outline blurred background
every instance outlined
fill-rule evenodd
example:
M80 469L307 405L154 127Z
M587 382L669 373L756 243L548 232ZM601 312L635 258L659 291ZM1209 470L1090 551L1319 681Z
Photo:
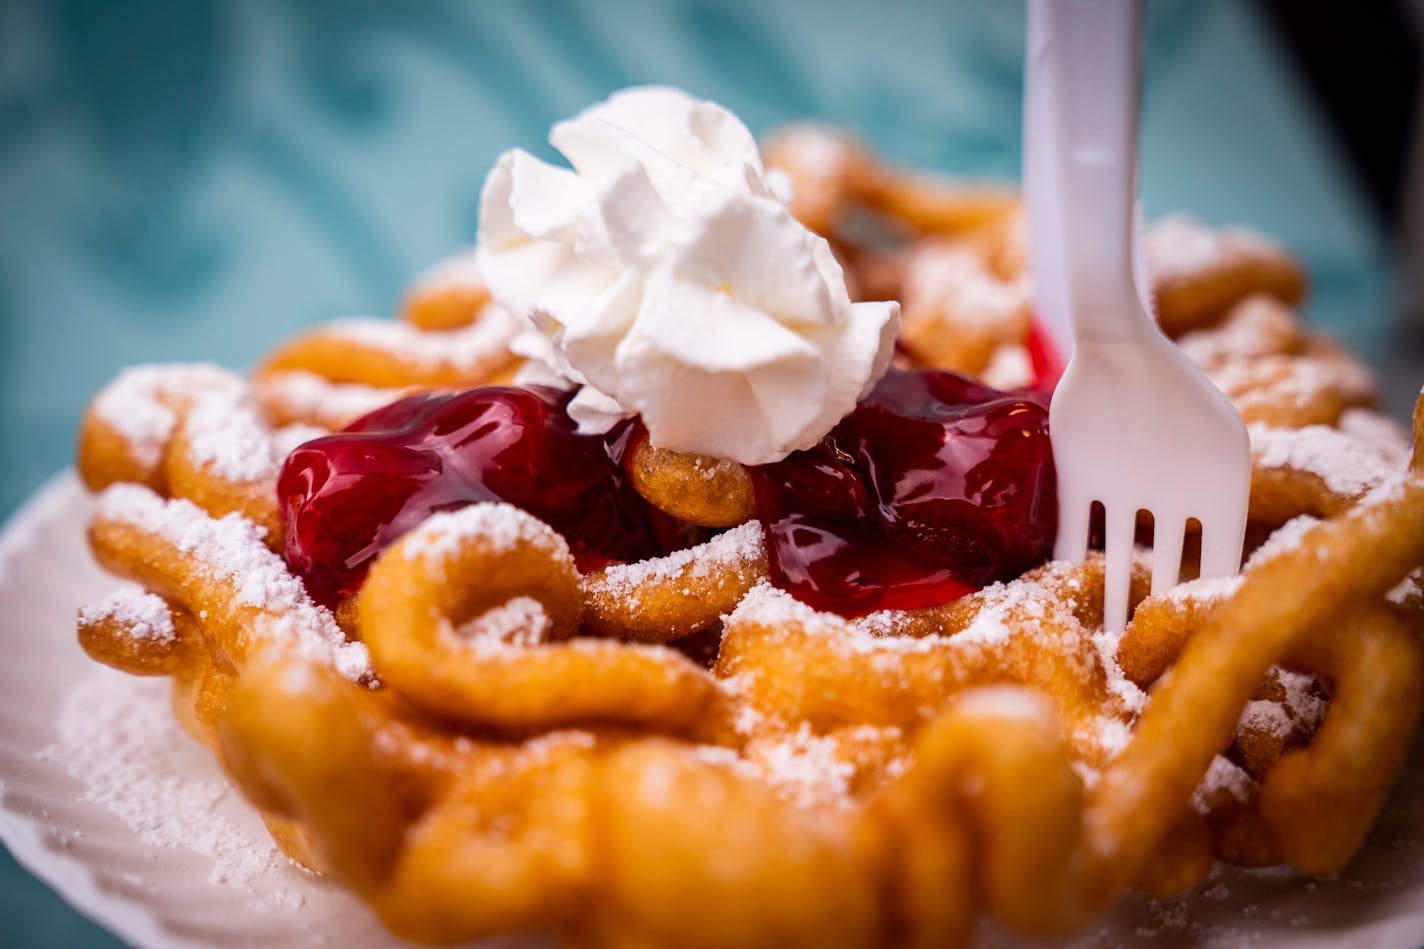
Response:
M630 83L669 82L733 108L758 134L785 120L810 116L845 124L894 160L960 175L1014 181L1019 171L1023 6L1001 0L479 0L0 0L0 517L68 462L82 405L120 366L145 361L206 360L243 368L295 328L341 315L389 313L410 274L474 235L480 184L497 153L516 144L553 160L544 137L551 123ZM1424 224L1424 154L1413 137L1419 111L1419 42L1424 0L1307 4L1278 0L1151 0L1142 128L1143 196L1149 219L1179 208L1217 224L1245 223L1285 242L1310 268L1314 288L1307 313L1374 361L1386 376L1390 408L1402 415L1424 379L1417 275ZM0 854L0 944L114 945Z

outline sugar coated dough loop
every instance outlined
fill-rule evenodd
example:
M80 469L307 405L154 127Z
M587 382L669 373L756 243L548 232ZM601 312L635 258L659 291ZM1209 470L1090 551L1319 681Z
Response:
M1251 520L1275 527L1303 514L1318 517L1335 516L1403 469L1408 455L1404 443L1368 441L1362 434L1324 425L1310 425L1298 428L1279 428L1263 425L1250 425L1252 456Z
M1255 359L1267 356L1297 354L1303 347L1304 333L1294 312L1289 306L1268 295L1256 294L1241 301L1227 312L1220 324L1191 331L1178 338L1177 343L1185 355L1204 370L1213 369L1230 362Z
M1242 229L1214 230L1185 215L1171 215L1152 225L1146 236L1147 269L1152 275L1156 317L1164 332L1173 337L1189 330L1216 324L1234 304L1256 293L1266 294L1288 304L1295 304L1304 296L1306 280L1300 268L1284 251L1262 236Z
M1239 589L1192 634L1170 676L1160 681L1134 730L1133 739L1103 775L1086 818L1102 839L1119 849L1127 867L1139 866L1164 828L1163 808L1170 814L1171 802L1186 799L1217 749L1225 746L1255 686L1315 625L1355 600L1380 596L1424 559L1424 480L1406 478L1382 487L1338 518L1308 527L1294 542L1263 558L1244 575ZM1318 563L1350 564L1349 568L1320 574ZM1183 734L1182 720L1195 715L1198 725ZM1376 731L1373 738L1388 746L1392 734Z
M988 369L1000 347L1021 345L1026 339L1029 325L1029 286L1023 278L1004 279L995 274L981 255L959 243L927 242L911 253L905 263L901 344L919 363L977 376Z
M115 484L139 483L165 496L187 499L217 518L234 512L257 524L274 550L282 543L282 522L276 505L275 484L282 461L296 443L324 433L306 426L275 427L263 413L246 381L230 373L207 365L152 365L124 371L95 398L86 412L79 439L79 470L87 485L96 490Z
M1124 726L1141 700L1141 695L1112 680L1097 646L1072 613L1071 604L1031 592L1033 581L1023 580L975 593L976 606L959 614L963 627L917 637L875 635L832 614L816 612L766 585L757 587L725 621L724 638L715 669L760 716L792 722L805 721L819 731L858 723L914 729L936 715L953 693L976 686L1009 682L1033 686L1047 694L1066 721L1076 723L1075 752L1089 762L1104 762L1113 749L1098 727L1103 716Z
M410 325L383 320L354 318L333 321L294 339L268 357L258 371L258 378L277 371L302 370L336 383L358 383L379 387L427 386L470 386L484 383L514 362L507 345L517 329L511 317L497 307L485 306L470 325L448 330L423 330Z
M584 577L585 625L598 635L654 643L680 639L709 627L735 608L753 587L766 578L767 566L762 530L757 522L749 521L697 546L663 557L634 564L609 566Z
M253 381L253 393L268 418L278 425L307 424L335 431L344 428L361 417L421 390L417 387L380 387L357 382L333 382L318 374L300 369L272 370Z
M84 414L77 449L77 468L89 489L98 490L118 482L137 482L158 491L167 490L163 465L170 441L188 405L203 395L223 395L239 392L245 385L239 377L209 364L152 364L127 368L97 394Z
M170 495L189 500L215 517L237 512L260 527L270 546L277 550L282 542L283 526L276 500L276 480L287 451L281 435L268 425L245 393L211 395L194 401L175 430L165 459L166 479Z
M167 602L136 584L125 584L109 595L85 607L79 613L78 632L80 645L91 658L134 675L174 675L187 666L191 658L191 645L179 631L179 626Z
M188 615L199 618L209 647L228 664L239 668L256 655L267 650L290 652L325 662L352 680L370 680L371 673L364 645L348 642L328 611L311 602L300 581L289 573L281 559L267 548L254 524L234 513L215 520L190 502L181 499L165 500L137 485L118 484L101 493L89 537L98 561L113 573L131 577L181 605Z
M1340 871L1360 847L1408 751L1414 728L1424 704L1424 645L1406 623L1381 604L1339 625L1317 625L1292 647L1287 663L1320 676L1331 686L1332 698L1319 730L1307 747L1287 752L1268 772L1262 785L1261 812L1283 859L1307 873L1326 875Z
M583 613L579 579L566 544L556 532L530 515L508 505L485 503L431 518L382 555L373 566L359 599L359 625L381 678L418 704L462 720L515 729L536 729L591 721L620 722L675 732L699 729L709 708L718 702L718 689L708 676L676 652L588 638L570 639ZM521 598L539 605L513 615L548 624L535 646L511 645L520 635L459 637L460 627L477 626L492 613Z

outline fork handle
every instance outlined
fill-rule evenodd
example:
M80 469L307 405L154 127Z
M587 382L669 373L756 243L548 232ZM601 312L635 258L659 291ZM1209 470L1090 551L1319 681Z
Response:
M1032 0L1030 8L1030 83L1036 70L1040 88L1049 91L1051 142L1061 214L1059 220L1062 275L1077 342L1135 339L1155 329L1145 319L1134 281L1132 235L1134 226L1137 173L1136 156L1142 8L1140 0Z

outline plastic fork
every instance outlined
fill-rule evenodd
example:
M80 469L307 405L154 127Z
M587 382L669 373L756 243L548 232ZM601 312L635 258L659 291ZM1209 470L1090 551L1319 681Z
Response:
M1232 576L1240 569L1250 478L1249 440L1244 424L1230 403L1159 330L1147 307L1137 257L1136 152L1141 6L1139 0L1030 0L1026 74L1025 149L1031 253L1035 270L1035 306L1047 328L1061 340L1064 327L1071 325L1072 357L1050 403L1050 429L1058 477L1059 524L1054 558L1079 561L1086 556L1093 502L1104 507L1104 626L1120 632L1126 624L1138 513L1149 512L1153 521L1152 593L1160 593L1179 582L1187 521L1195 518L1201 529L1200 577Z

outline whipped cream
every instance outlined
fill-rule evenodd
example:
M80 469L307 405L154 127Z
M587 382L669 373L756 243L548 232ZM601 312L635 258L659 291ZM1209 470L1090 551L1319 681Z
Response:
M532 361L522 380L580 387L568 410L584 432L605 431L620 418L640 414L656 446L762 465L814 444L849 412L887 368L900 310L896 302L852 303L827 241L802 226L784 205L790 191L764 168L752 134L731 112L673 88L645 87L626 90L553 127L549 140L569 161L573 170L551 166L518 149L503 154L484 183L477 265L495 300L530 326L511 347Z

